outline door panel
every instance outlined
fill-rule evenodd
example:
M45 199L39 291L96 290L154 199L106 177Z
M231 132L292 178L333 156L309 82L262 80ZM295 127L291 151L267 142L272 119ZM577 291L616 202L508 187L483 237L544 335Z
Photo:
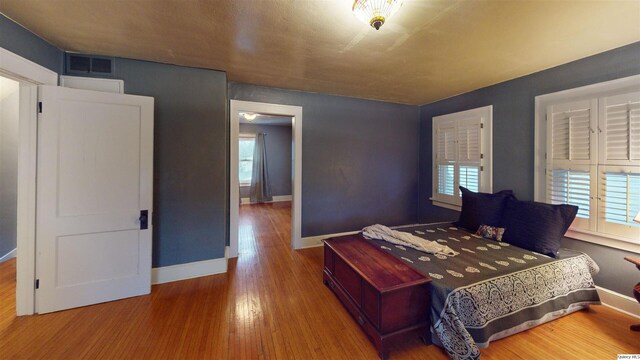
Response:
M36 272L40 287L36 292L36 311L40 313L60 310L149 293L151 277L151 245L152 225L146 230L140 230L139 218L141 209L152 211L152 168L153 98L82 90L42 85L39 89L39 100L43 105L38 121L38 149L36 255Z
M130 209L140 210L139 196L140 148L140 108L136 106L95 104L84 102L60 101L61 111L59 149L59 216L73 216L93 214L116 214ZM109 187L112 191L104 192Z
M56 263L60 264L56 278L56 287L67 287L140 275L139 261L140 255L140 245L139 230L131 230L62 236L57 238L56 249Z

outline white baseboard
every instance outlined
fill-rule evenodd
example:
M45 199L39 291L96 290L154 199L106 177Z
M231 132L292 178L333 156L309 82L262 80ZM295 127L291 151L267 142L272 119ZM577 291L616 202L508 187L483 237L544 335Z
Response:
M227 257L188 263L156 268L152 268L152 284L159 284L176 281L224 273L227 271Z
M12 250L0 258L0 263L4 262L16 257L17 251L17 249L14 249Z
M354 231L339 233L321 235L302 238L300 242L296 245L296 249L302 249L316 247L323 245L323 240L332 237L336 237L340 236L356 234L360 232L360 230Z
M284 195L280 196L273 196L271 201L267 203L279 202L288 201L292 201L292 195ZM251 204L250 199L251 198L246 197L245 198L241 198L241 204Z
M633 298L610 290L597 286L596 287L597 291L603 305L611 308L631 316L638 318L640 318L640 304Z

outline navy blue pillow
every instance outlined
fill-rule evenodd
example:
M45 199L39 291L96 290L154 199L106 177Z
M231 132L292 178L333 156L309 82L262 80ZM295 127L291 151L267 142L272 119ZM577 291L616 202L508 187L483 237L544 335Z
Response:
M505 229L502 241L512 244L519 247L550 256L556 257L564 235L574 219L578 210L578 206L568 205L554 205L510 199L507 203L505 208L502 225Z
M484 193L475 193L461 186L459 188L462 193L462 207L459 219L454 225L465 228L475 233L481 225L500 226L503 213L507 201L511 198L515 198L511 190L504 190L494 194Z

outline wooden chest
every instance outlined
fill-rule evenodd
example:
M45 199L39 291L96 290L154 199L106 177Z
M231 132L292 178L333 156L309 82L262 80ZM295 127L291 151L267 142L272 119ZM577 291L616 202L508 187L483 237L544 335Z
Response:
M410 333L422 337L426 343L430 343L430 319L429 284L431 279L406 265L396 258L357 235L349 235L327 239L324 246L324 282L337 296L375 346L379 356L383 359L388 355L389 346L396 341L406 337Z

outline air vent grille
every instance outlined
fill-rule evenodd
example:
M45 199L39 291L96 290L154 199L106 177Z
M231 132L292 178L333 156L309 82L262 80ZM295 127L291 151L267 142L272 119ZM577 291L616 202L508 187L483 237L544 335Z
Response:
M86 74L106 76L104 75L112 75L114 70L114 63L113 58L78 54L66 53L65 60L65 74Z
M111 74L112 70L112 60L110 59L98 58L92 58L91 61L91 72L97 73L110 74Z
M69 67L69 71L80 73L90 73L91 67L90 57L79 56L75 56L71 55L73 56L69 56L68 60Z

